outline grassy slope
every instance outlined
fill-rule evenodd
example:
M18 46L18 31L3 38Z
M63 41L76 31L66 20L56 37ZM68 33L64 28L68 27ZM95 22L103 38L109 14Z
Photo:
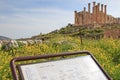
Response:
M107 39L95 40L83 39L83 45L81 45L79 37L73 37L57 35L57 36L54 37L50 39L42 44L38 45L24 46L21 47L12 51L7 52L3 51L0 51L0 80L12 80L12 78L9 63L11 59L18 56L22 56L35 55L56 53L63 52L70 52L83 50L87 50L91 52L95 56L98 61L102 66L114 80L120 80L119 74L120 74L120 45L120 40L112 39Z

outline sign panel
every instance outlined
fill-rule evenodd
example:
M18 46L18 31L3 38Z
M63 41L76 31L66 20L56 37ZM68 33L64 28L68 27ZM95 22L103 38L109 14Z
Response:
M108 80L108 79L101 70L95 62L90 55L86 55L88 56L84 56L72 58L66 59L55 61L40 63L33 64L21 65L19 67L20 72L23 76L22 75L23 79L24 80Z

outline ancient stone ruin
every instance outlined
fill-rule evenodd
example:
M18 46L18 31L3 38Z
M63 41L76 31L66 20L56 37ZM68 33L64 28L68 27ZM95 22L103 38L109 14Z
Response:
M113 30L105 30L104 33L104 38L119 38L120 40L120 29L115 29Z
M91 25L100 25L107 24L120 23L120 19L118 18L116 18L112 16L107 14L107 5L99 4L101 3L96 4L96 2L93 2L92 12L91 9L91 5L92 4L88 3L88 11L86 11L86 7L84 7L84 10L80 12L75 11L74 13L75 15L75 26Z

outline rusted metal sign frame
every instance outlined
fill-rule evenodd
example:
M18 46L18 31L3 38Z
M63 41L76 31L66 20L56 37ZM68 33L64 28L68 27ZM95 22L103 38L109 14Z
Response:
M31 56L19 57L13 58L10 62L11 71L12 71L13 80L19 80L19 77L17 73L18 68L17 70L17 65L15 64L16 62L25 61L31 60L44 59L56 57L61 57L73 55L84 54L90 55L95 62L104 74L108 79L108 80L112 80L110 77L101 66L97 61L95 58L90 52L86 51L81 51L77 52L67 52L55 54L41 55L35 56Z

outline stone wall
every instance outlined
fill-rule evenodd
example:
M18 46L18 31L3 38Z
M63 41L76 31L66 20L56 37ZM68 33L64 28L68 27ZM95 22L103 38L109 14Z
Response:
M120 38L120 29L116 29L112 30L105 30L104 33L104 38Z

